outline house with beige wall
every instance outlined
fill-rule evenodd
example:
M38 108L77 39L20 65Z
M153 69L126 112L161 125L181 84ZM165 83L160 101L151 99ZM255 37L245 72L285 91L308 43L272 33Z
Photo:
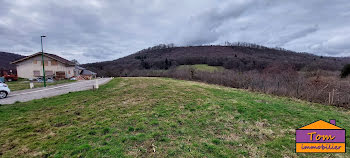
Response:
M47 77L51 77L57 79L61 79L74 77L75 75L75 63L63 58L53 54L45 53L44 54L44 63L42 63L42 54L43 53L39 52L34 54L20 59L15 61L11 62L12 64L16 64L17 72L18 77L30 79L34 79L39 77L43 77L43 68L42 64L44 64L45 68L45 74Z

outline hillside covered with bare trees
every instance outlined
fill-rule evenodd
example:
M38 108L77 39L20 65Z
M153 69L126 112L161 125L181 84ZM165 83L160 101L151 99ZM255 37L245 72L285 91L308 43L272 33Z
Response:
M176 47L172 44L168 45L163 44L142 50L134 54L115 60L111 61L87 64L83 65L87 68L97 72L99 76L155 76L176 78L180 79L201 81L237 88L247 89L271 94L296 98L319 103L328 104L345 107L350 107L350 84L349 79L340 77L340 73L344 66L350 63L350 57L334 57L318 56L302 52L296 52L279 48L270 48L254 44L244 43L230 43L226 42L224 46L215 45ZM209 66L217 66L225 68L221 71L208 72L191 68L177 69L182 65L195 65L198 64L205 64Z

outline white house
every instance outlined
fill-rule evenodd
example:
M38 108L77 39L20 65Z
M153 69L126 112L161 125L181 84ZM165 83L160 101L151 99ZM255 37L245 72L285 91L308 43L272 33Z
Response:
M57 79L71 78L71 77L75 76L75 63L58 56L53 54L45 53L44 54L45 75L48 77L53 77ZM11 64L16 64L17 72L18 77L30 79L32 79L43 76L42 55L42 54L43 53L39 52L34 54L20 59L15 61L11 62Z

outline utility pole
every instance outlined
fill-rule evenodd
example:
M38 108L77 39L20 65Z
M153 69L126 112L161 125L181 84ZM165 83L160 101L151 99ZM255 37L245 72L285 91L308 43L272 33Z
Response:
M44 54L43 47L42 38L47 36L41 36L41 41L42 55L42 61L43 71L43 75L44 87L46 87L46 80L45 71L45 67L44 64L45 66L44 61Z

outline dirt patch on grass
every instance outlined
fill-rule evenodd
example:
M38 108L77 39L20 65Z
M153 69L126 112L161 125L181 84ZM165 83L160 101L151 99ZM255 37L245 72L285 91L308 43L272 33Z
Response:
M231 141L236 142L241 140L241 138L238 134L234 133L228 133L230 134L220 135L219 138L221 138L223 140L227 141Z

